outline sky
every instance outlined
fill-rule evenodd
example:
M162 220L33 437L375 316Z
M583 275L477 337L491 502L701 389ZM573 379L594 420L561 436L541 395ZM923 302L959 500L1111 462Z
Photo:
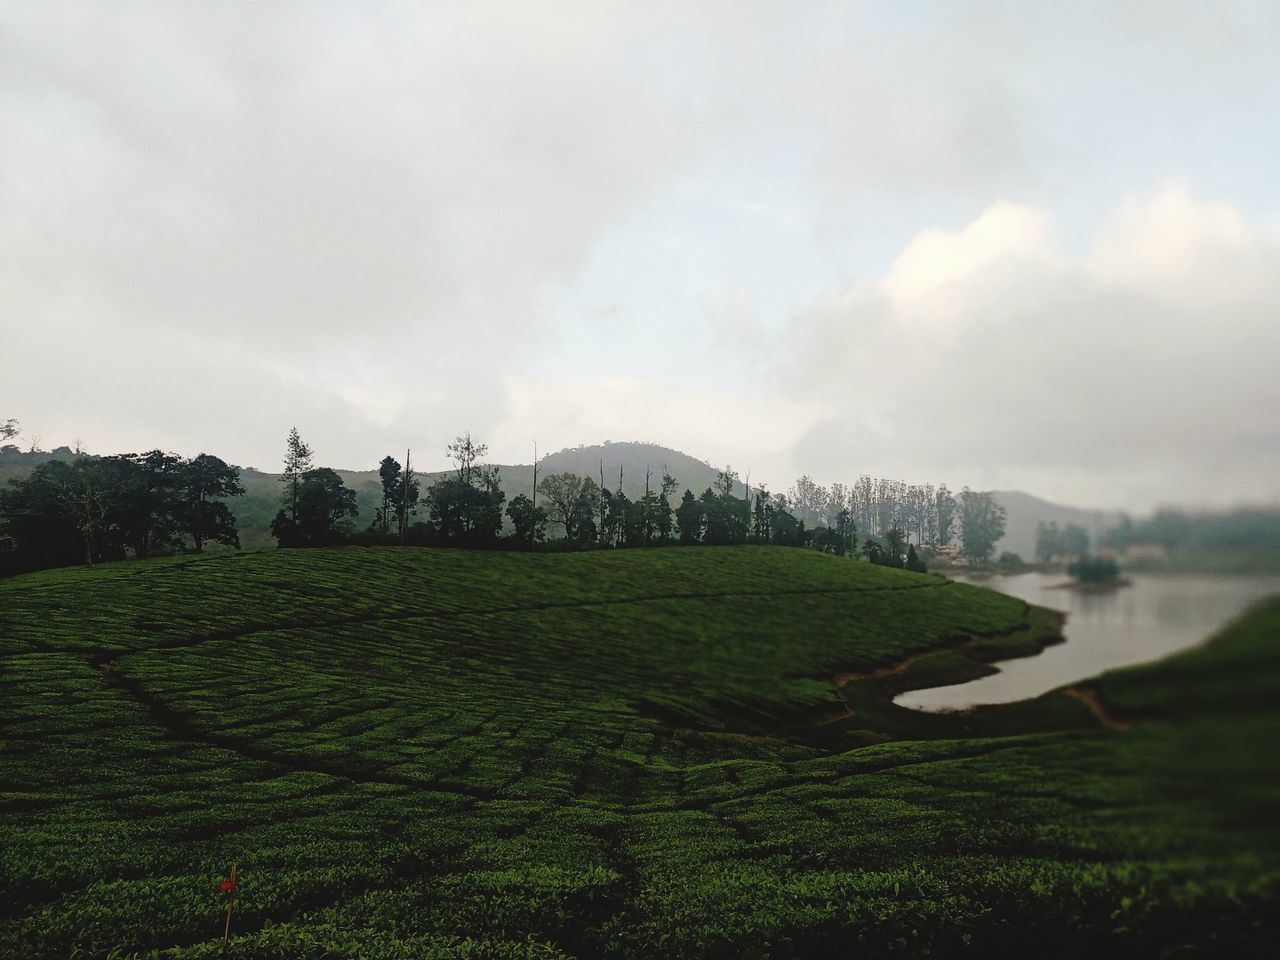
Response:
M1280 6L1273 2L851 3L676 2L346 3L0 2L0 420L15 416L44 447L78 443L95 453L161 448L275 470L293 425L327 465L364 469L409 446L422 469L444 466L446 442L468 428L499 462L529 462L533 452L610 440L654 441L744 472L780 491L802 472L828 483L872 475L1029 492L1068 504L1145 510L1163 504L1214 506L1280 501Z

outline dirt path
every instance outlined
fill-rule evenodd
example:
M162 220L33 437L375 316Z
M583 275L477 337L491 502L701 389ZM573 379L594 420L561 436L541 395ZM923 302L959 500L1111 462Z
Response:
M879 680L905 671L916 661L939 652L940 648L935 647L906 657L892 664L876 668L870 671L850 671L837 673L832 678L833 688L840 703L804 725L811 727L822 727L855 715L854 711L844 696L843 689L849 682L867 680Z
M1064 694L1084 704L1101 724L1109 729L1121 731L1132 728L1132 723L1114 717L1106 708L1095 691L1083 688L1071 687L1062 690Z

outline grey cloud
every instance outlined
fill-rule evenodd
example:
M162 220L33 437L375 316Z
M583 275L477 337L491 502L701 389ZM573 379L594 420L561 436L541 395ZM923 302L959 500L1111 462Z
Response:
M1096 203L1181 168L1254 172L1249 149L1280 94L1275 4L963 4L947 6L733 3L263 4L49 3L0 8L0 315L6 351L0 409L55 442L81 435L92 447L221 445L233 460L273 462L280 433L296 421L333 462L367 462L391 445L435 446L459 425L498 437L530 432L545 413L534 400L513 405L507 385L543 377L531 354L558 352L587 374L648 378L633 394L661 391L654 362L611 355L599 315L543 317L548 289L573 288L602 248L634 253L648 235L627 232L631 215L659 211L657 231L680 234L678 199L720 181L775 186L811 231L819 275L867 276L895 238L930 224L948 225L998 199L1038 204L1075 228ZM906 310L891 284L869 284L811 309L772 352L757 349L783 318L757 314L750 294L769 277L724 277L741 299L724 305L684 276L671 279L671 300L698 299L756 350L749 359L708 358L707 380L730 394L790 352L804 357L779 380L778 409L828 410L828 422L797 440L797 470L842 467L832 435L856 449L862 462L984 476L1000 434L1011 484L1072 478L1105 499L1100 474L1080 475L1080 463L1115 462L1133 502L1156 495L1145 464L1176 471L1183 496L1268 489L1275 433L1252 412L1273 402L1261 359L1274 354L1274 249L1210 210L1197 227L1201 267L1186 284L1160 259L1126 256L1162 230L1118 228L1092 257L1059 253L966 266L953 279L955 293ZM723 240L751 254L709 264L770 263L778 241L767 228ZM566 424L581 423L573 384L565 384L555 407ZM1228 466L1184 465L1191 436ZM589 299L625 304L634 293L621 285ZM715 392L699 382L681 394L705 399Z

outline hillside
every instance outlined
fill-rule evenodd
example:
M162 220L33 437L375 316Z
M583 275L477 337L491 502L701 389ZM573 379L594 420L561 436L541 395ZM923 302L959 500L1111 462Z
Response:
M234 861L241 874L232 956L317 957L817 956L950 954L1153 955L1180 945L1250 955L1277 933L1280 765L1258 742L1276 731L1276 670L1254 670L1280 628L1280 607L1227 645L1228 658L1192 671L1217 676L1188 713L1179 708L1180 672L1112 677L1098 692L1141 723L1123 732L1101 726L1083 702L1058 695L1024 731L966 739L964 718L933 717L934 732L900 740L834 684L872 685L927 662L966 659L966 638L1028 654L1028 611L1020 601L970 586L799 550L741 547L541 555L384 548L283 551L124 563L27 575L0 583L0 830L0 957L95 956L152 950L173 960L218 956L224 907L216 883ZM1212 778L1189 776L1198 744L1224 737L1236 748L1214 754ZM1249 677L1249 714L1230 697L1234 675Z
M1018 553L1027 562L1033 561L1035 557L1036 530L1039 523L1076 524L1088 530L1095 545L1101 534L1119 524L1121 516L1119 511L1094 510L1056 504L1020 491L992 491L1007 513L1005 535L997 544L996 553L1007 551Z

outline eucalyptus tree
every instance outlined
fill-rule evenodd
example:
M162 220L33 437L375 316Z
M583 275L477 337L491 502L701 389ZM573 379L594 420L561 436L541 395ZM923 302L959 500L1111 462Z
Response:
M990 492L976 492L965 487L959 496L959 512L961 552L974 563L986 563L996 544L1004 534L1006 513L1004 508Z
M291 427L286 443L286 454L284 460L284 469L281 475L281 481L285 486L284 505L289 508L291 520L298 521L298 507L301 479L304 474L312 468L313 449L303 441L296 427Z

